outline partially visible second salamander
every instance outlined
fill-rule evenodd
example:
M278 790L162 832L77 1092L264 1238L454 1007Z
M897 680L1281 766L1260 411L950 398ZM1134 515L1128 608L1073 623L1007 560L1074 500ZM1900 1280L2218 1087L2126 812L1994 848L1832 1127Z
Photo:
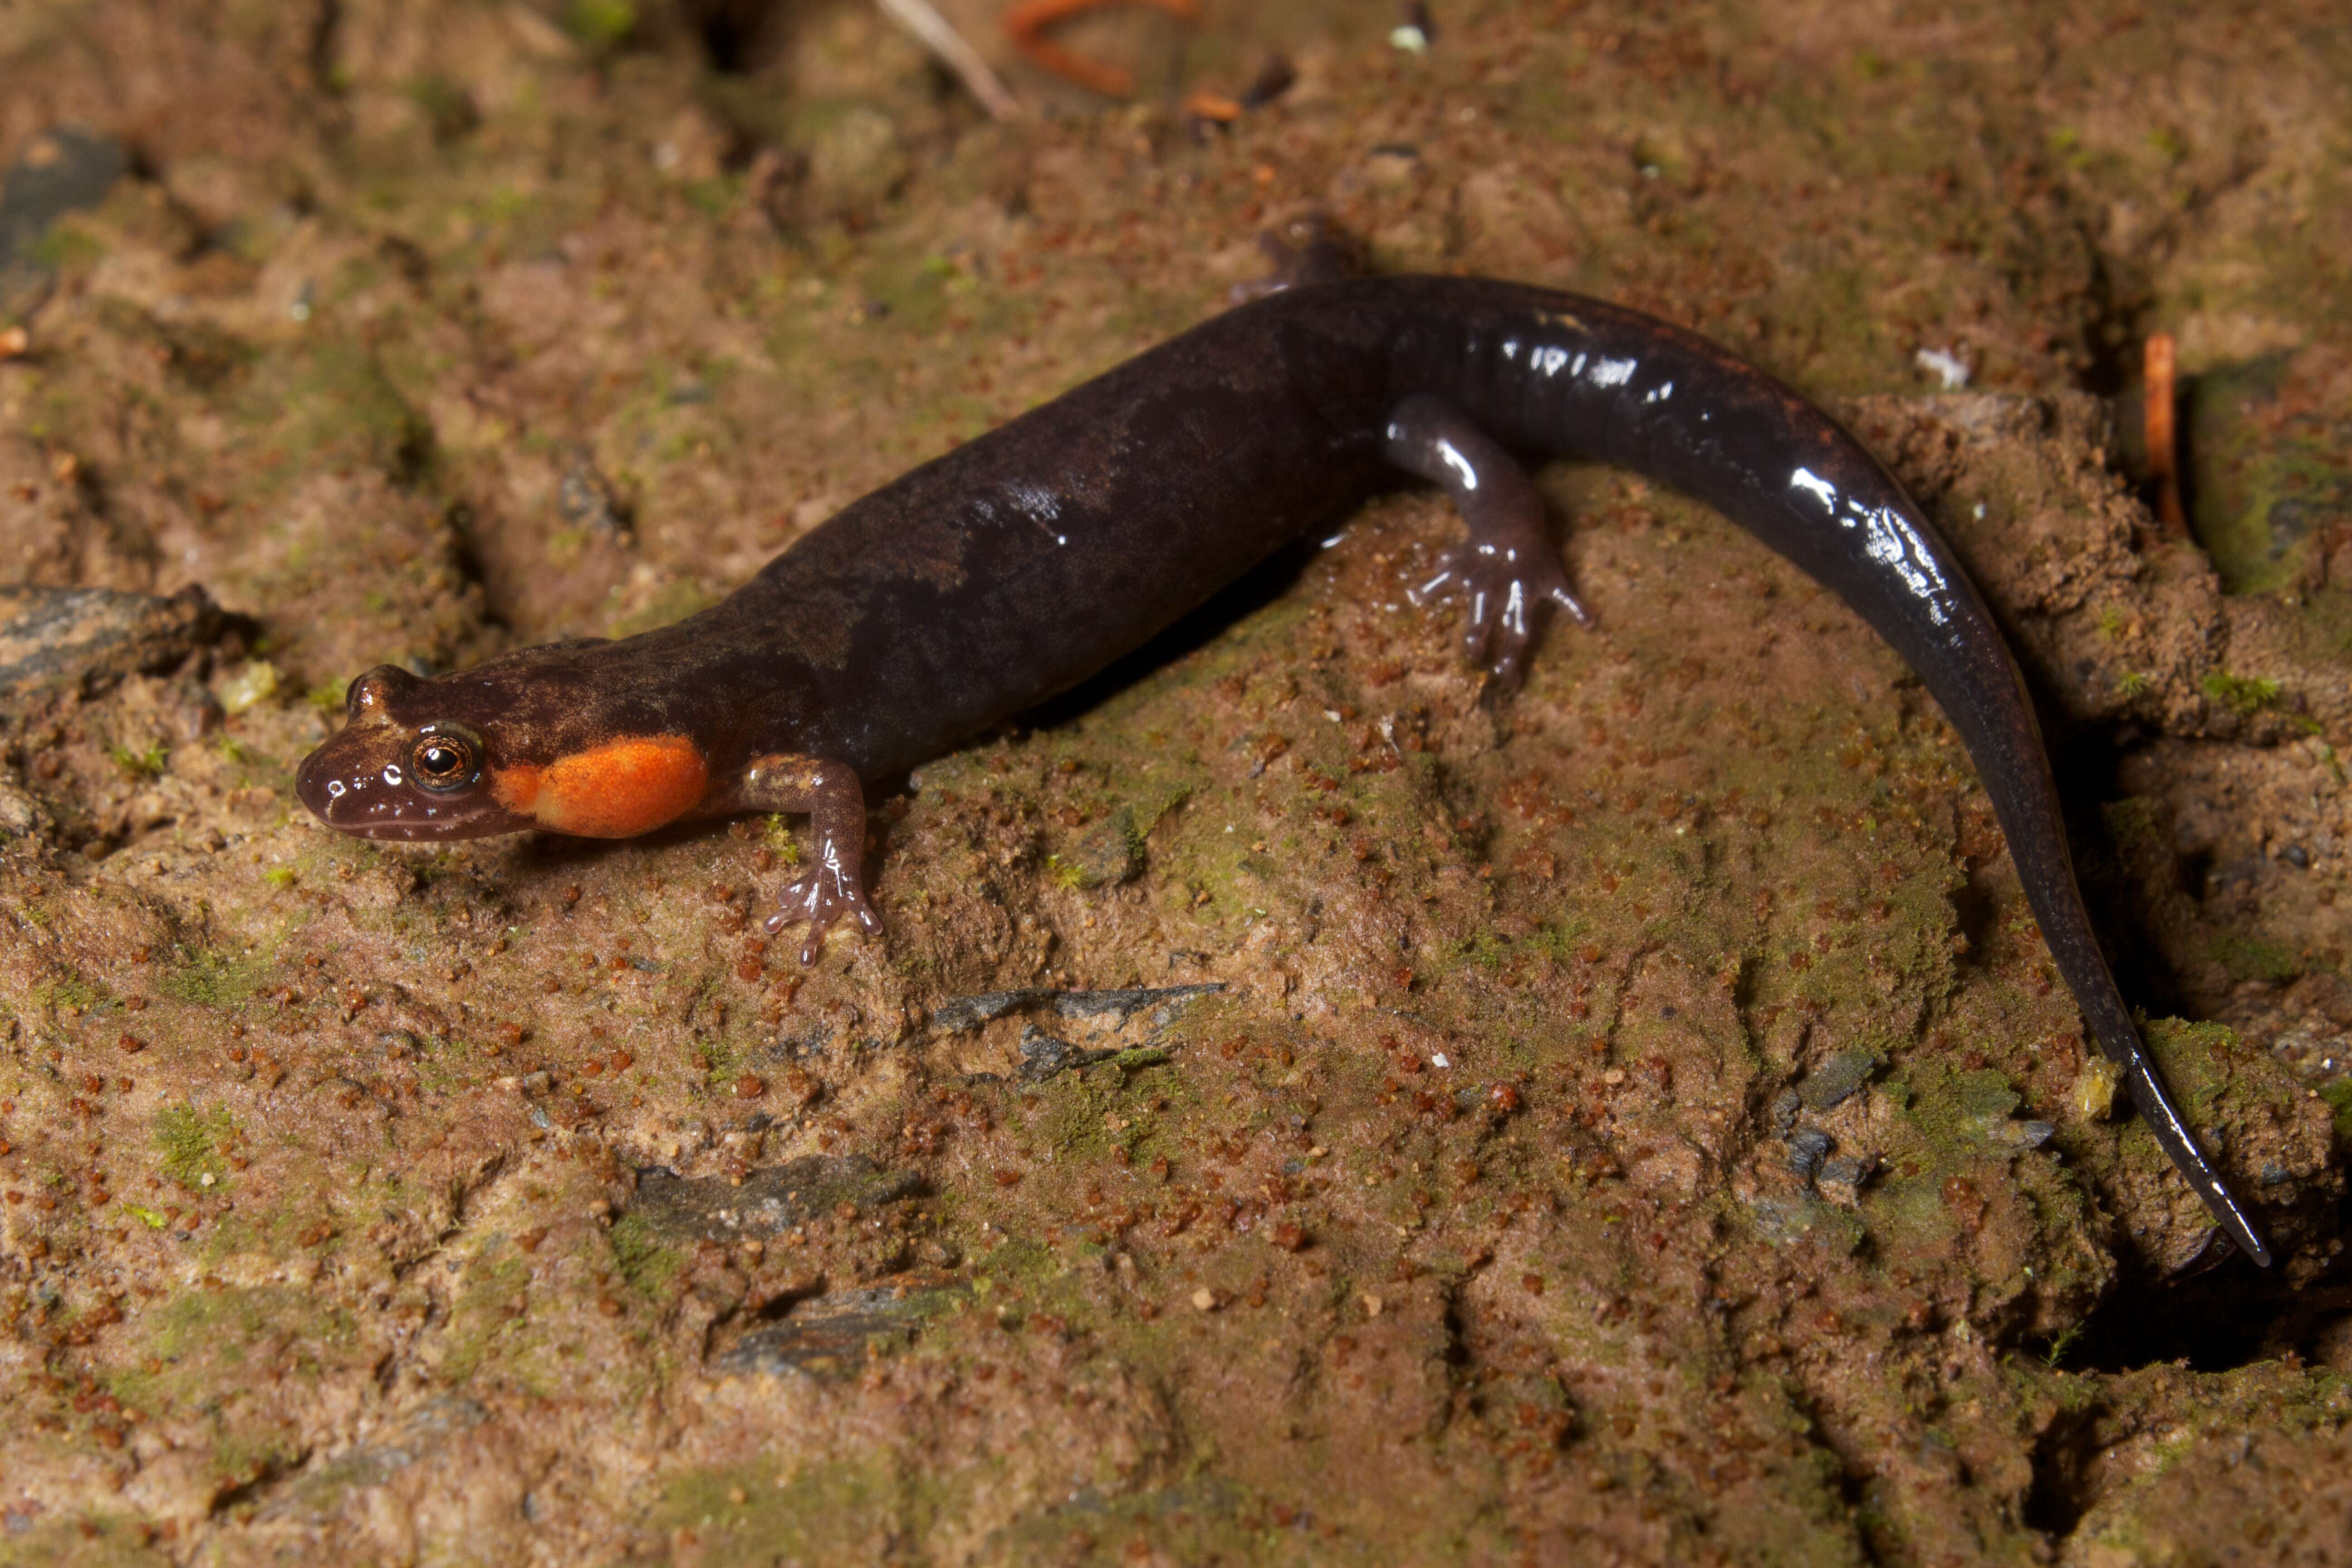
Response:
M839 918L879 929L865 893L863 782L889 778L1100 670L1309 527L1327 521L1402 468L1449 489L1469 530L1446 568L1470 605L1470 650L1509 685L1550 609L1581 617L1548 538L1537 493L1518 458L1576 453L1628 467L1710 503L1844 598L1915 669L1960 735L1994 805L2044 940L2095 1036L2168 1156L2239 1247L2266 1265L2269 1251L2161 1086L2098 946L2074 878L2050 769L2016 664L1950 548L1871 454L1797 393L1699 337L1645 315L1579 296L1491 280L1406 277L1328 282L1274 294L1216 317L858 500L796 542L719 606L626 640L555 643L427 679L383 665L351 684L348 725L304 761L296 787L306 805L333 828L371 837L441 840L533 828L593 837L633 837L675 820L756 811L810 813L817 853L771 925L806 921L808 960Z

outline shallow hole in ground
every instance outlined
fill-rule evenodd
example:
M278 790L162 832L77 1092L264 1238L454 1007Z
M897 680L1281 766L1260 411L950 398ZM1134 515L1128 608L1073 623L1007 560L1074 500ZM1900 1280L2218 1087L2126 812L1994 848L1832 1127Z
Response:
M2276 1269L2263 1271L2234 1255L2192 1278L2170 1283L2126 1275L2083 1324L2082 1332L2059 1363L2070 1371L2121 1373L2165 1362L2202 1373L2224 1372L2289 1355L2316 1360L2342 1335L2339 1326L2352 1319L2352 1271L2342 1267L2298 1290Z
M684 19L692 27L712 68L719 73L748 74L782 56L785 47L784 5L781 0L688 0L681 8Z

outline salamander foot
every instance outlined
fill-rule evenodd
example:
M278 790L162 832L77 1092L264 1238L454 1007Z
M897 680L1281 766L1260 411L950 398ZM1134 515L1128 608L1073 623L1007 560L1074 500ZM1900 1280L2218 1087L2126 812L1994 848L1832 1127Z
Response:
M836 864L820 863L779 891L780 910L765 921L765 930L772 935L805 920L808 928L799 953L803 965L814 965L830 930L844 915L851 916L867 935L879 935L882 923L856 881L844 877Z
M1460 594L1469 613L1463 643L1468 658L1491 671L1499 690L1515 690L1524 679L1528 657L1552 609L1563 610L1586 627L1594 622L1571 592L1564 569L1546 532L1542 500L1525 468L1456 410L1433 396L1416 395L1402 400L1388 417L1383 452L1391 463L1447 489L1469 531L1467 542L1444 552L1440 572L1419 587L1415 600Z
M728 804L732 809L809 813L815 847L813 865L780 892L781 910L764 923L771 935L805 920L809 928L799 955L803 965L814 964L831 927L847 914L868 934L878 934L882 925L863 891L863 865L866 816L861 786L853 768L821 758L781 753L755 758L737 782Z
M1565 575L1548 542L1531 552L1486 540L1474 539L1446 551L1438 574L1421 585L1415 597L1431 598L1457 594L1464 601L1468 620L1463 634L1463 648L1468 660L1489 670L1501 690L1515 691L1524 679L1528 659L1551 610L1562 610L1586 628L1594 625L1593 617L1574 597Z

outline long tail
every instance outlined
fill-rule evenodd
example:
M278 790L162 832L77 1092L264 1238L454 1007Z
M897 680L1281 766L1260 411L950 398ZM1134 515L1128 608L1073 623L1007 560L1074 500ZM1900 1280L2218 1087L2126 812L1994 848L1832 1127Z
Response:
M2134 1102L2170 1159L2237 1247L2266 1267L2272 1255L2250 1216L2225 1186L2158 1077L2095 939L2070 861L2057 795L2021 676L1994 621L1949 547L1896 481L1843 427L1791 389L1696 335L1601 301L1519 286L1447 280L1445 305L1401 331L1389 362L1391 389L1444 395L1508 447L1553 455L1581 454L1621 464L1675 486L1721 510L1838 595L1877 630L1916 672L1959 733L1991 799L2044 940L2102 1049L2121 1068Z

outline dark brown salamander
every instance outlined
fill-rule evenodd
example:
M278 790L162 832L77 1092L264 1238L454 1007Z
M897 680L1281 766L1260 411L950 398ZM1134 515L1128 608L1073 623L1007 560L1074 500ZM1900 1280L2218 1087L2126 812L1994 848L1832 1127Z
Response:
M1391 278L1328 282L1272 294L1211 320L856 502L791 547L718 607L626 640L556 643L431 679L379 666L350 688L350 723L301 765L299 797L333 828L378 838L445 839L530 829L622 837L680 819L755 811L810 812L818 850L771 925L807 921L806 960L842 915L879 929L864 892L862 781L891 777L1102 669L1310 526L1328 521L1401 468L1449 489L1470 532L1446 566L1471 605L1469 650L1510 684L1550 607L1577 615L1527 473L1510 455L1580 454L1628 467L1710 503L1839 595L1902 654L1959 732L1993 803L2043 937L2086 1019L2159 1142L2239 1248L2267 1264L2268 1250L2160 1085L2095 941L2072 869L2051 773L2017 666L1951 550L1884 468L1834 422L1788 387L1690 332L1604 301L1477 279Z

